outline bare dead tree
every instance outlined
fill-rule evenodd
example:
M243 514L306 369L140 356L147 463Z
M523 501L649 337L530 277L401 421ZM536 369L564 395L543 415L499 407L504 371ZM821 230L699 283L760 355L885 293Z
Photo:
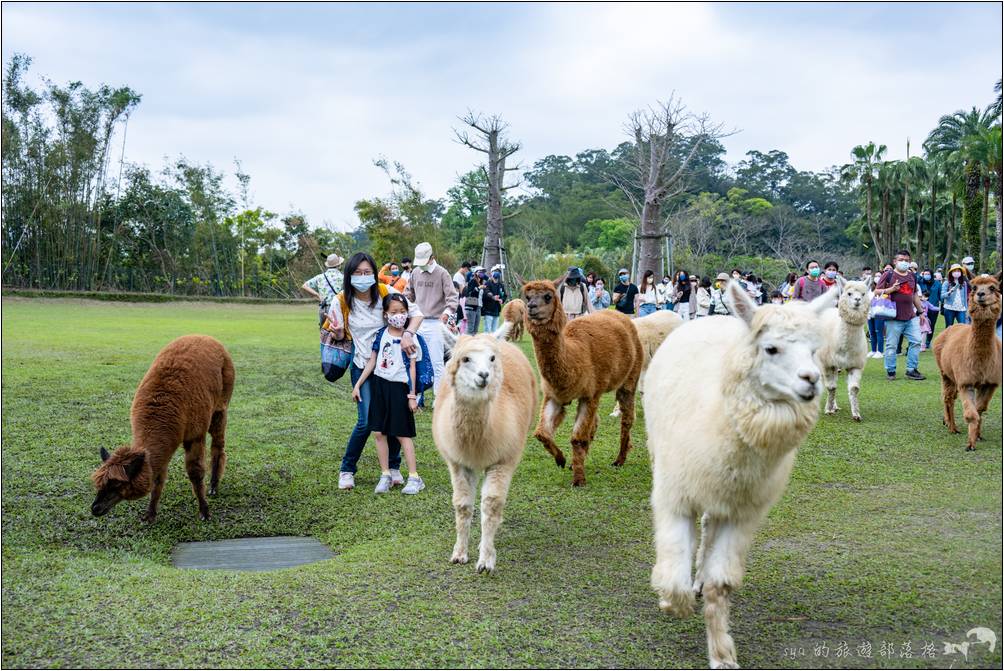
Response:
M459 120L469 128L454 131L458 142L487 156L486 163L481 166L486 178L488 187L487 202L487 215L483 265L489 268L501 261L501 245L504 221L516 213L503 214L503 197L505 192L517 187L520 183L505 185L506 173L521 170L521 165L506 166L507 160L521 148L521 144L506 137L509 126L497 115L487 116L470 111Z
M667 233L666 223L661 214L663 203L686 190L688 186L688 166L704 142L726 136L722 125L712 123L708 115L691 113L676 95L672 94L669 99L645 110L636 111L629 116L624 128L633 140L633 146L623 165L623 174L607 174L608 179L621 189L631 204L640 222L637 234L640 243L637 271L639 275L649 270L659 274L664 246L662 242Z

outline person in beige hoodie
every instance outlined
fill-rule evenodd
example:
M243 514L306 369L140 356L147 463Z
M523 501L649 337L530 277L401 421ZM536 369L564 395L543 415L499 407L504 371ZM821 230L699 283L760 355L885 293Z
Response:
M424 318L418 333L423 337L429 350L434 373L435 386L438 386L445 368L445 344L441 325L448 323L451 316L456 314L458 303L458 292L448 271L436 263L431 244L423 241L415 249L412 274L405 292L407 299L417 304Z

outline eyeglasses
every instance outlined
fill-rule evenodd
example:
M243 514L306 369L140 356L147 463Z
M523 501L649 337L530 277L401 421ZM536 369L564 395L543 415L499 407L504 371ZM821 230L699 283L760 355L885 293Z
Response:
M371 269L365 269L359 268L352 272L352 276L365 276L374 274Z

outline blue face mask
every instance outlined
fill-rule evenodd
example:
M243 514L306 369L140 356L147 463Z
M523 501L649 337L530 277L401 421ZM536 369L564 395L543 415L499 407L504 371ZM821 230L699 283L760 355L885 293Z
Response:
M628 275L624 274L622 274L618 276L619 280L623 283L626 283L628 279Z
M494 272L493 274L492 272L492 277L494 280L498 280L501 278L501 274L498 272Z
M354 289L358 291L365 291L371 288L377 281L373 275L353 275L350 281Z
M396 277L400 275L400 271L398 270L391 270L391 274Z

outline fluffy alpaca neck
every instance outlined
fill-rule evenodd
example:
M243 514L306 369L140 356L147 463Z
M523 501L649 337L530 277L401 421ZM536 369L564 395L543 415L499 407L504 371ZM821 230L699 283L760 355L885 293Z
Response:
M746 371L733 370L733 374L725 376L723 386L724 410L741 442L745 445L771 453L777 458L798 447L814 425L818 415L818 406L817 402L799 403L785 400L780 401L763 398L761 387L753 382ZM733 361L753 356L753 352L732 357Z
M528 329L532 338L537 361L542 377L550 382L553 386L566 387L562 380L555 379L557 374L570 372L570 367L565 366L566 344L562 336L567 319L565 314L559 303L555 308L551 321L539 324L527 319Z
M841 319L841 325L842 331L846 332L852 330L859 330L868 322L868 312L867 308L863 311L855 311L841 304L838 309L839 315Z
M453 424L459 444L473 447L481 444L486 430L490 427L491 411L494 399L494 395L483 398L470 398L455 392L454 397Z
M984 317L982 314L979 318L974 316L971 324L970 343L972 353L976 360L985 361L995 354L993 346L996 339L996 316Z

